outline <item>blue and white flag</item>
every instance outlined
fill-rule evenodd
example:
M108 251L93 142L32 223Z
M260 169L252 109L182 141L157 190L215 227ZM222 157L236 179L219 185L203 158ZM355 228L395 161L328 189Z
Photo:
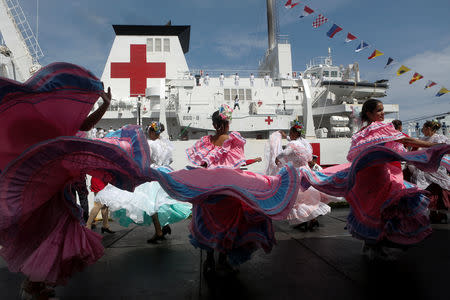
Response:
M355 52L359 52L364 50L365 49L369 47L369 44L365 43L367 42L362 41L361 42L356 49Z

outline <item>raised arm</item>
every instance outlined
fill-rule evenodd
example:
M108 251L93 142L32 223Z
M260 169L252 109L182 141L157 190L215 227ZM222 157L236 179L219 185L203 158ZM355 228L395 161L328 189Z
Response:
M106 94L103 90L100 95L103 100L103 102L101 106L95 111L88 116L82 124L79 129L81 131L88 131L93 128L98 121L102 118L110 104L112 96L111 95L111 90L109 87L107 92Z
M396 141L399 142L405 145L406 146L414 147L427 148L438 144L424 141L417 139L409 137L406 137Z

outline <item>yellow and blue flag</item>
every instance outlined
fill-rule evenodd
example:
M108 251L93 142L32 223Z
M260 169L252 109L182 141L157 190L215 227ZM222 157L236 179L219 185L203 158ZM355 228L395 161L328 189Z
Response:
M399 76L411 70L411 69L403 65L397 70L397 76Z
M442 87L438 92L436 95L438 97L439 97L445 94L450 92L450 90L449 90L444 87Z

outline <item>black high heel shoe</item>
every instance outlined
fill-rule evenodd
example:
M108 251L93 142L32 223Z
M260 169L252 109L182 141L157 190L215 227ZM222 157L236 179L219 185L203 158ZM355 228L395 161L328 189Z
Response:
M293 227L298 230L307 231L308 229L308 222L305 222L298 224Z
M102 233L106 232L110 234L114 234L116 232L109 229L110 228L101 227L101 233L104 234Z
M35 299L45 299L52 298L56 296L56 293L54 289L45 285L45 283L41 282L30 282L27 278L21 285L20 295L20 299L22 300Z
M171 229L169 225L165 225L164 227L163 225L162 231L163 235L171 234Z
M307 226L309 231L313 231L315 227L319 227L319 223L318 220L314 219L308 222L308 226Z
M159 240L160 241L166 240L164 236L165 235L158 236L156 233L153 237L147 240L147 243L152 244L157 244Z

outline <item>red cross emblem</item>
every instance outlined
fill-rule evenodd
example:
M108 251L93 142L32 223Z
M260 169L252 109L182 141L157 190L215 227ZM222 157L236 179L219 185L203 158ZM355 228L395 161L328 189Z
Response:
M145 95L145 90L147 86L147 78L166 78L166 63L148 63L146 57L146 45L142 45L130 44L130 62L111 62L111 78L130 78L130 97L133 97L141 95Z
M272 117L268 116L265 120L266 123L267 121L268 125L272 124L270 123L273 122L273 119L270 118Z

